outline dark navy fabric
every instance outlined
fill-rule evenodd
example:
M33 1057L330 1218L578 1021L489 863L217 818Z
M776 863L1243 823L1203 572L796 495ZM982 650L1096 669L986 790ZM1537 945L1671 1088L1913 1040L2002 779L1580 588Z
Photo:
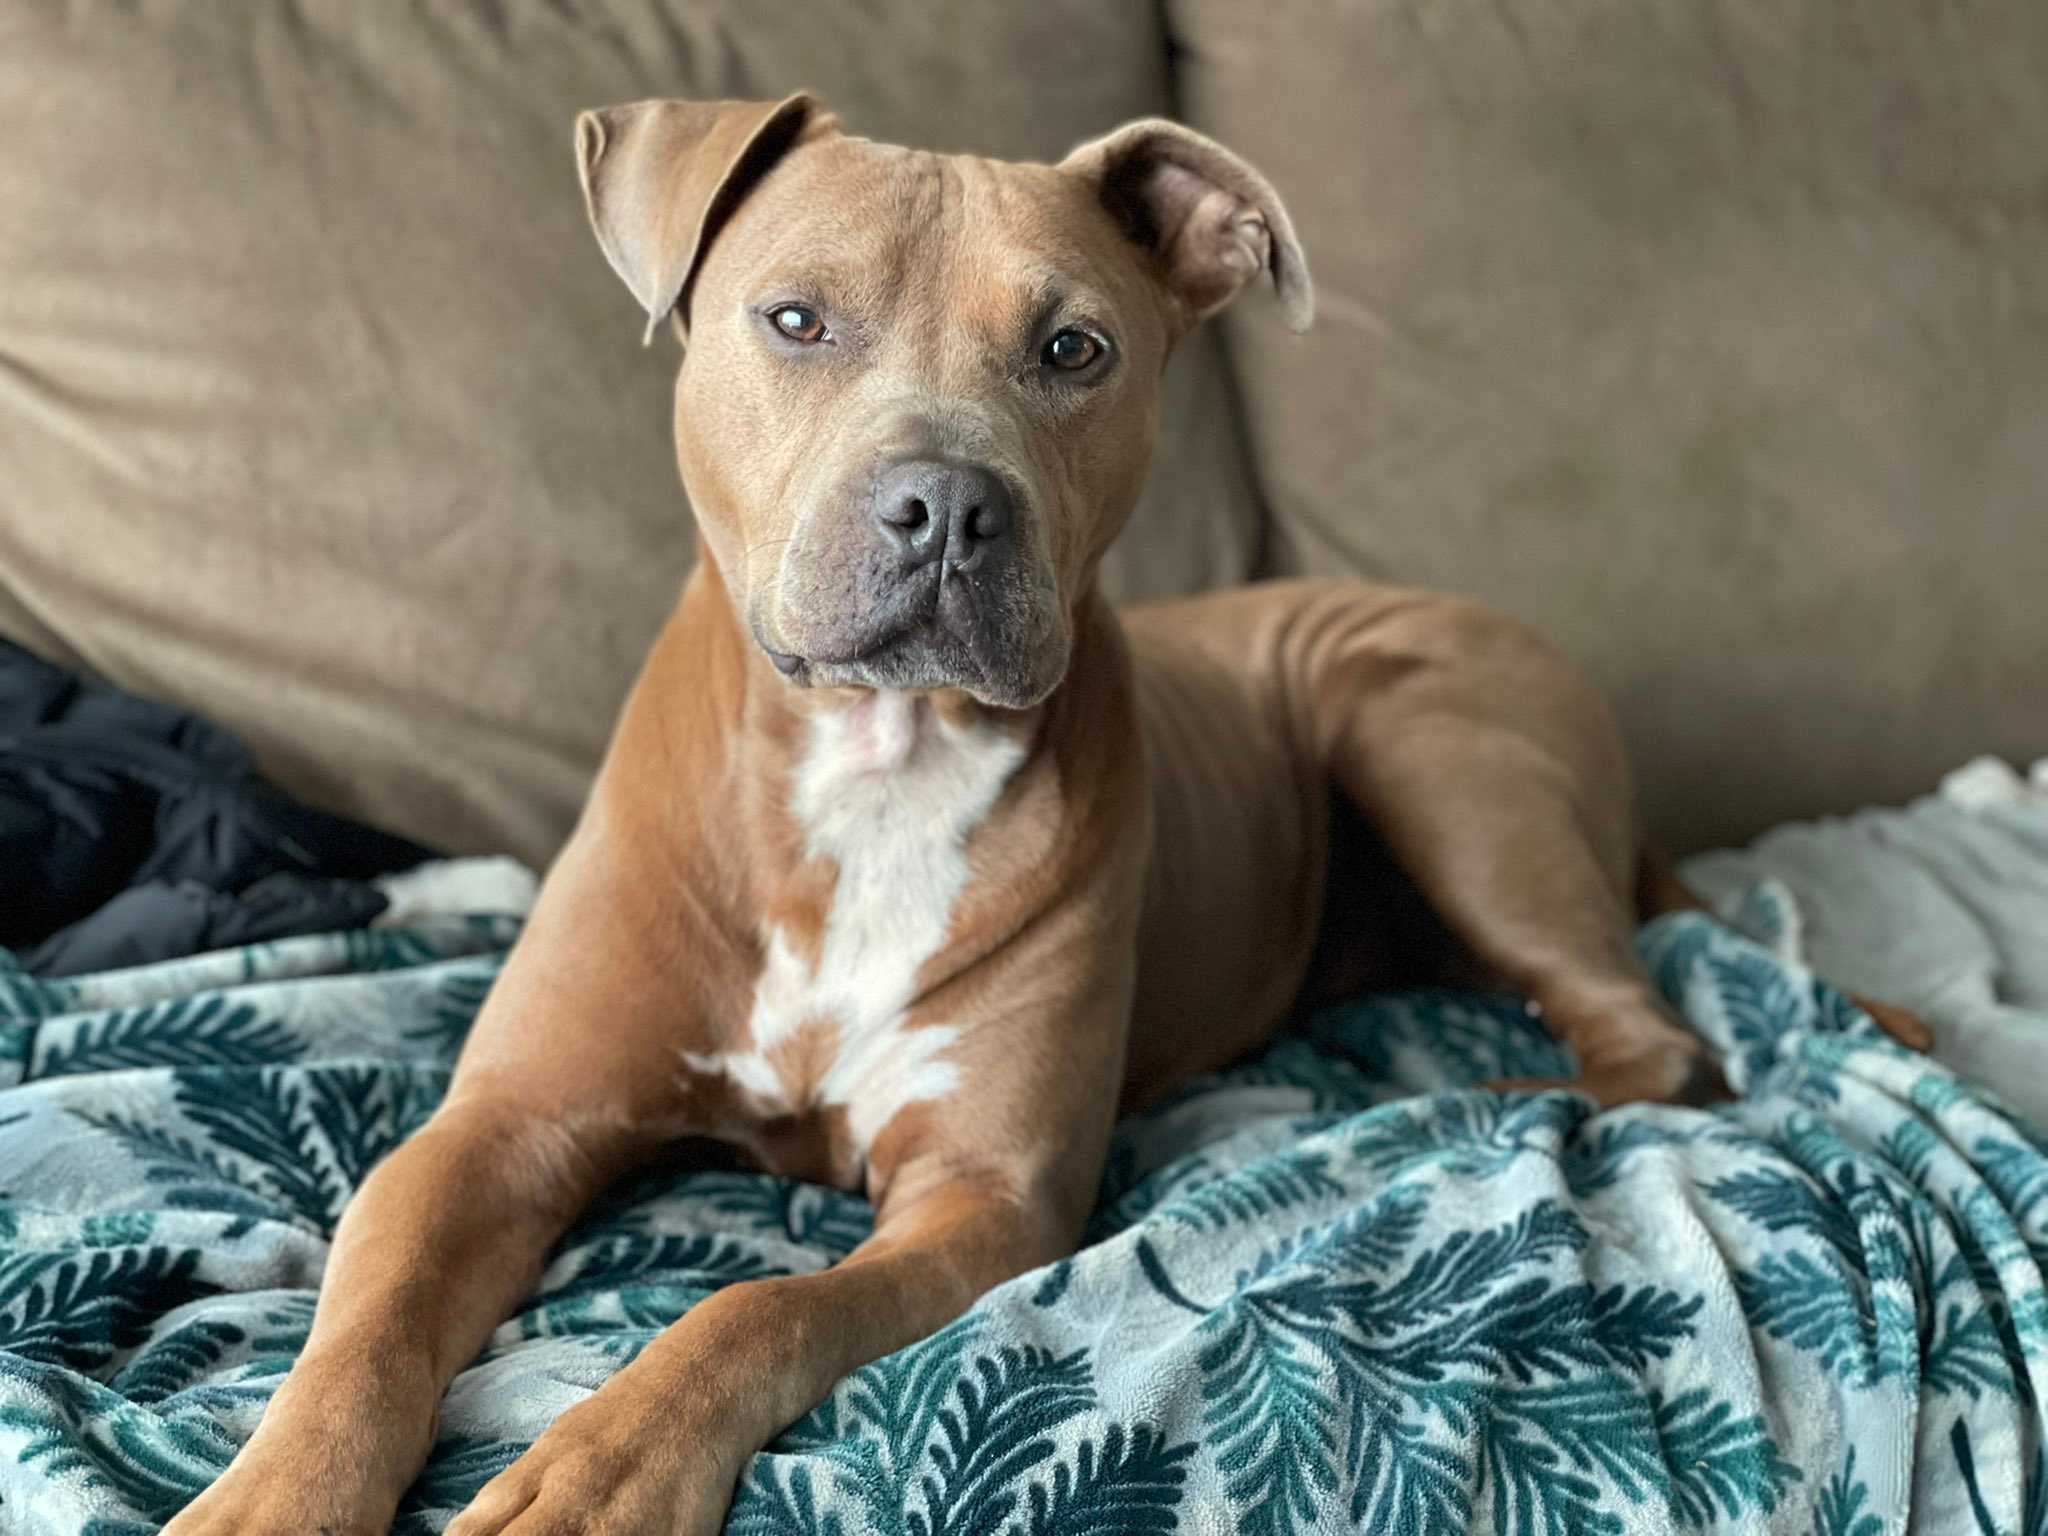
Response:
M25 971L44 978L61 978L119 969L288 937L363 927L387 908L387 899L369 883L280 872L263 878L239 893L216 892L200 884L153 882L129 888L90 915L16 957Z
M74 974L171 958L206 948L360 925L382 908L382 897L361 882L420 863L430 850L297 803L261 779L248 749L237 737L189 711L127 694L54 665L11 643L0 642L0 945L16 950L38 974Z

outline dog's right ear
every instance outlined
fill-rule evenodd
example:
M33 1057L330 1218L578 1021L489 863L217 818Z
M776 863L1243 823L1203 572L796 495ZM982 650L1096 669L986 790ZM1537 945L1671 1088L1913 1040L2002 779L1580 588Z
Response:
M1179 298L1191 323L1218 312L1261 273L1270 276L1288 327L1298 333L1309 328L1314 312L1313 290L1304 253L1280 196L1262 174L1223 145L1174 121L1154 118L1135 121L1075 149L1060 166L1094 183L1101 201L1134 242L1152 252L1165 285Z
M822 116L813 98L799 93L779 102L696 102L652 100L582 112L575 123L579 172L591 225L610 264L647 311L646 342L664 317L674 312L686 332L688 289L715 232L748 189L794 143L809 122Z

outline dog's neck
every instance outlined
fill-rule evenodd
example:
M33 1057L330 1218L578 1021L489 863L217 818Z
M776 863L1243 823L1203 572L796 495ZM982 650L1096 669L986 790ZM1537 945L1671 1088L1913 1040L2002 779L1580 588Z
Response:
M1097 597L1082 608L1074 631L1076 667L1045 702L1022 712L984 706L963 692L905 693L797 687L779 675L738 616L718 566L703 557L654 647L613 751L621 764L617 787L600 780L607 812L615 804L633 836L665 848L693 850L690 867L670 870L677 889L694 891L693 903L714 902L751 930L759 915L789 900L821 905L831 899L831 863L813 858L795 800L802 782L817 788L829 774L818 757L822 742L832 759L831 774L888 774L926 750L993 736L1008 744L1021 769L1074 735L1067 717L1088 711L1073 695L1088 657L1113 641L1114 618Z

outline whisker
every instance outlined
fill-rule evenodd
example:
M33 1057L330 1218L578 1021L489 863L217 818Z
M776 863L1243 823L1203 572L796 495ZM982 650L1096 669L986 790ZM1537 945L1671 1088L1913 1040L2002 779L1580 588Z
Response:
M754 557L757 553L775 546L793 542L793 536L775 539L765 540L744 550L741 559L743 565Z

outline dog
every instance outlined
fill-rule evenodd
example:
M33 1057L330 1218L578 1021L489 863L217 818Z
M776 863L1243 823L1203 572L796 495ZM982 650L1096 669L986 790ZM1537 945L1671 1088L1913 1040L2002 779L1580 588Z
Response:
M649 318L683 340L674 429L701 557L630 696L587 807L466 1043L444 1105L369 1177L341 1221L308 1344L233 1466L168 1527L173 1536L382 1533L431 1446L440 1394L537 1280L549 1248L602 1187L684 1137L720 1138L770 1169L868 1194L874 1234L830 1271L737 1283L700 1302L481 1491L449 1536L668 1536L717 1530L746 1459L856 1368L937 1329L995 1284L1071 1252L1090 1209L1115 1117L1267 1040L1319 974L1358 984L1400 930L1379 880L1345 876L1357 828L1424 901L1466 972L1523 993L1577 1056L1575 1088L1600 1101L1696 1101L1725 1091L1713 1060L1660 1001L1631 947L1643 857L1621 739L1597 691L1539 636L1465 600L1369 584L1281 584L1114 612L1097 589L1097 565L1137 500L1155 440L1158 382L1174 344L1256 282L1270 282L1287 325L1310 325L1312 282L1288 214L1268 181L1225 147L1167 120L1136 121L1048 166L921 153L850 137L809 97L770 103L643 102L582 115L576 145L597 242ZM1667 871L1650 870L1651 906L1689 903Z

